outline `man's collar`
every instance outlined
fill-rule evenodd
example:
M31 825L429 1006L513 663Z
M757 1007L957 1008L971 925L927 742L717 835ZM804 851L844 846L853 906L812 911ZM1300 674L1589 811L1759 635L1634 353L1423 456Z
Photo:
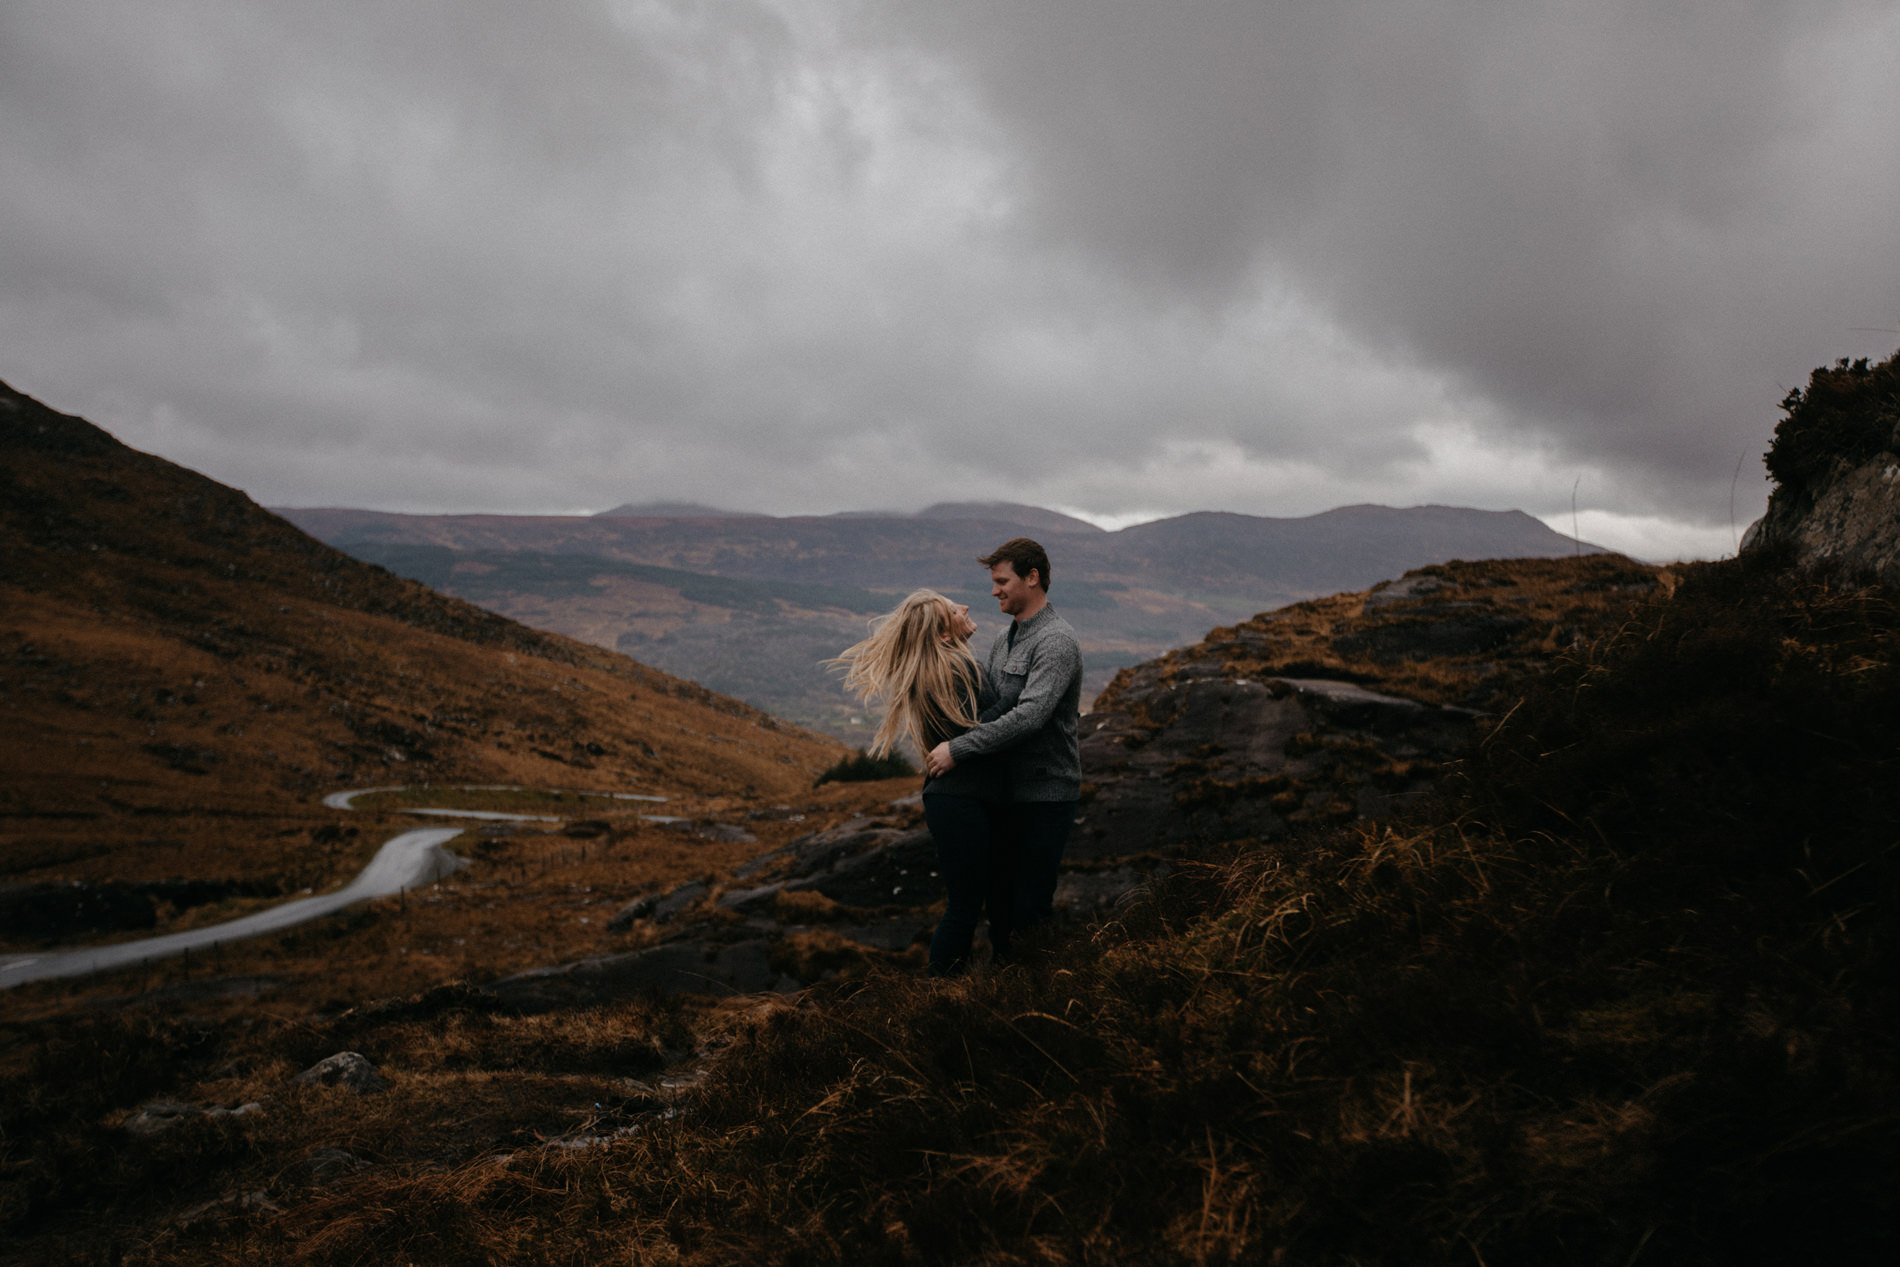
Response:
M1043 607L1033 616L1026 618L1012 618L1012 626L1020 630L1026 631L1053 611L1053 606L1045 600Z

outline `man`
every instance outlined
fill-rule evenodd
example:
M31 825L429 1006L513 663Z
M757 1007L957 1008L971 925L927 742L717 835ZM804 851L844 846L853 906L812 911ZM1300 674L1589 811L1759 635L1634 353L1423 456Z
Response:
M941 775L959 762L988 752L1002 752L1011 787L1011 802L1006 814L1008 837L999 853L1007 859L990 907L992 950L1006 958L1012 934L1050 917L1060 861L1074 820L1081 780L1078 729L1083 663L1075 630L1047 602L1052 570L1045 550L1033 540L1018 537L978 561L991 570L992 594L1012 622L990 647L985 671L1000 697L984 714L991 718L928 752L926 763L932 775Z

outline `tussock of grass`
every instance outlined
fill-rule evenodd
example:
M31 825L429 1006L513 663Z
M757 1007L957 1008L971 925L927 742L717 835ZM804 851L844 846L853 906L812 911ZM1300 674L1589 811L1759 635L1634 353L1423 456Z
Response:
M819 774L813 784L815 788L831 782L869 782L911 776L917 773L916 769L902 753L893 752L880 756L873 756L863 749L859 749L854 755L842 758Z

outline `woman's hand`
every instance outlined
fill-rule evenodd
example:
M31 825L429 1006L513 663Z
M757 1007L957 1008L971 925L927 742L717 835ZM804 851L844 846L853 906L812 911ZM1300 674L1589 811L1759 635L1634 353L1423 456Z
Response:
M931 777L939 777L953 768L956 763L950 752L949 742L945 741L934 748L926 755L926 767Z

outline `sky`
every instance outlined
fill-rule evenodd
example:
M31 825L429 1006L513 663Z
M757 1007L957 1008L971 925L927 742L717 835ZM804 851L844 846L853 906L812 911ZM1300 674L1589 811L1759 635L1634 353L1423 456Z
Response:
M1785 392L1837 357L1887 357L1900 343L1900 3L1849 0L601 0L6 0L0 7L0 380L274 506L352 506L415 512L571 513L662 500L789 515L1001 499L1062 509L1110 527L1197 509L1298 516L1357 502L1515 508L1642 558L1720 557L1763 508L1762 462Z

